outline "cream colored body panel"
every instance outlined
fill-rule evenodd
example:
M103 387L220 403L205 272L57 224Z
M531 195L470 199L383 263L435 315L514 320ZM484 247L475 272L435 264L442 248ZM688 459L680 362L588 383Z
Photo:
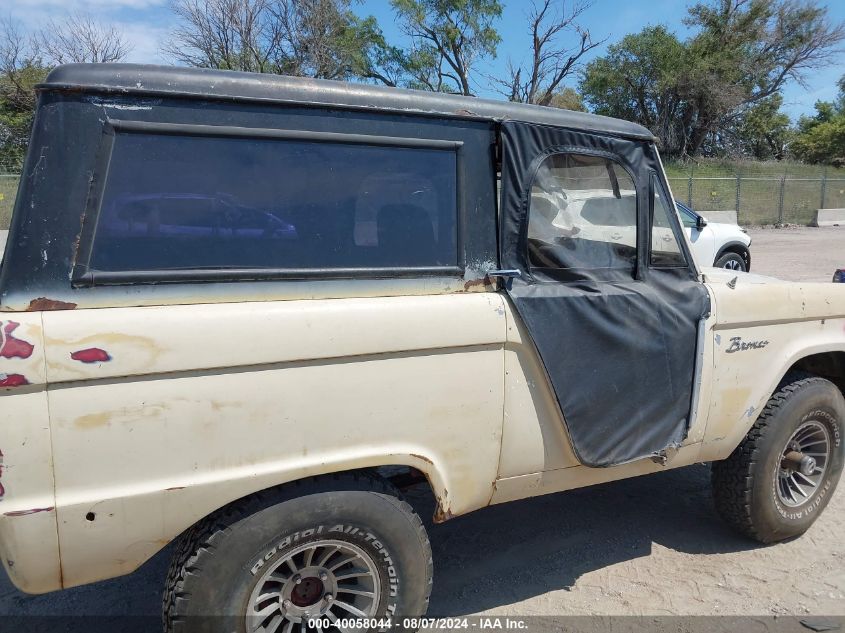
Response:
M689 465L700 461L699 455L700 443L681 447L665 466L647 459L607 468L592 468L580 465L541 472L536 472L498 480L490 504L497 504L520 499L604 483Z
M507 321L507 341L505 347L505 391L503 436L501 457L499 465L499 479L547 470L576 466L578 461L573 451L560 410L541 360L528 333L509 300L504 302Z
M0 388L0 557L11 579L22 591L35 592L61 587L61 576L56 521L50 427L46 386L45 357L41 313L0 313L0 381L7 386Z
M715 369L711 383L711 409L702 448L701 459L706 461L726 458L750 429L786 371L801 358L824 352L845 352L845 288L837 284L807 283L803 284L786 282L754 275L742 275L711 268L704 273L714 300L713 310L715 317L712 329ZM736 338L745 343L767 341L764 347L728 352Z
M16 332L38 349L31 359L0 359L0 372L15 364L31 384L3 391L0 434L6 464L1 481L9 492L1 505L0 540L12 580L25 591L44 592L131 572L193 523L231 501L269 487L315 475L383 465L408 465L426 473L438 501L438 520L496 503L610 481L727 456L743 437L788 367L806 354L845 349L845 294L830 285L799 285L743 275L707 271L706 279L714 307L702 327L696 399L687 440L665 465L645 460L610 468L592 469L579 465L542 363L528 334L505 294L480 291L440 295L201 304L57 311L40 314L5 313L21 323ZM765 347L727 354L732 336L746 341L769 340Z
M504 323L503 298L493 292L444 296L110 309L45 313L59 531L65 587L130 572L194 522L232 500L269 487L312 475L387 464L415 466L430 478L443 518L487 505L492 494L501 444ZM87 363L72 360L71 354L90 347L104 350L111 361Z

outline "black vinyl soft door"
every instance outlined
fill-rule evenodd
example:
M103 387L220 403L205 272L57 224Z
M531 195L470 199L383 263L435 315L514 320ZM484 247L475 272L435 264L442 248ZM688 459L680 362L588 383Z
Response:
M709 295L697 279L674 213L668 213L669 201L661 180L659 161L652 144L514 122L502 124L503 158L500 252L502 269L519 269L520 275L506 283L507 292L529 332L545 366L579 460L587 466L603 467L663 454L666 449L679 446L687 434L693 393L699 321L709 312Z

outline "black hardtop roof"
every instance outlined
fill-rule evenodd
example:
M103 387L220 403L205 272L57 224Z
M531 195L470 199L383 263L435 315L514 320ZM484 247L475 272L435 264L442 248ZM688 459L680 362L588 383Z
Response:
M68 90L111 94L188 97L210 99L316 105L354 109L400 112L481 120L513 120L597 132L638 139L653 140L653 134L643 126L618 119L563 109L438 93L308 78L195 68L129 64L69 64L56 67L38 89L47 91Z

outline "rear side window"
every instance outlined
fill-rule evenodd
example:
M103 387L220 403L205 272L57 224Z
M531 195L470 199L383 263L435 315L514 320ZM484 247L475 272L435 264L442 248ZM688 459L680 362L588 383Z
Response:
M456 150L268 138L189 136L131 132L115 135L88 267L98 271L135 271L217 269L291 269L457 267Z
M554 154L545 159L538 169L531 191L528 231L528 254L532 268L550 271L556 269L574 269L589 270L612 269L634 272L637 249L637 200L635 187L631 176L613 160L599 156L572 154Z

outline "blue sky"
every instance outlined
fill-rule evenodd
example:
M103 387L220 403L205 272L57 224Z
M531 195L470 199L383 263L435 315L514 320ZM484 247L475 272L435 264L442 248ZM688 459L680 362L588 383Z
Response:
M90 12L103 20L117 23L134 46L128 61L144 63L167 63L167 59L159 53L159 43L173 26L173 18L167 7L168 0L0 0L0 15L9 14L27 27L37 27L51 17L59 17L71 11ZM676 0L595 0L593 6L584 13L580 21L596 39L608 38L605 45L595 50L589 58L603 54L607 45L619 41L625 34L638 31L647 25L663 23L682 37L688 32L682 22L689 2ZM527 60L529 40L526 30L525 14L530 5L528 0L501 0L505 6L503 17L497 26L502 37L497 58L480 66L483 75L501 75L509 58L516 63ZM832 66L814 72L807 77L807 89L793 83L784 90L785 103L784 108L794 119L801 114L813 112L813 104L818 100L832 100L836 94L835 81L845 73L845 51ZM376 15L389 41L401 43L402 37L395 24L388 0L372 0L358 3L354 9L361 15ZM835 20L845 21L845 2L833 0L824 3ZM496 93L478 86L479 96L497 97ZM574 77L569 84L576 85Z

